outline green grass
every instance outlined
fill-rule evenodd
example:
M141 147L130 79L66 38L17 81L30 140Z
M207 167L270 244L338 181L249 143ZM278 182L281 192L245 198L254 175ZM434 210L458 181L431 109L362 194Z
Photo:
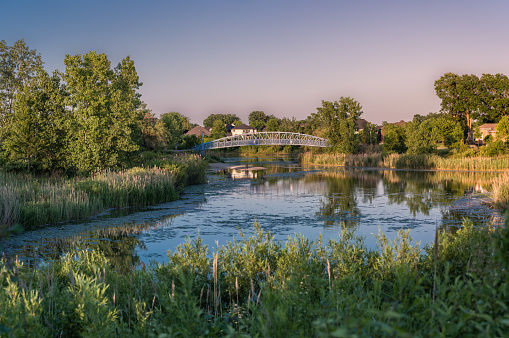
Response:
M169 262L162 264L141 264L121 274L101 250L77 249L59 260L34 269L15 262L0 262L0 332L14 336L206 336L399 336L504 336L509 328L509 281L507 251L509 240L507 228L475 227L467 220L463 228L454 233L437 232L435 243L422 249L412 245L408 232L400 232L393 241L378 233L379 250L368 250L362 239L345 230L337 239L324 243L296 235L283 242L276 242L273 236L255 225L255 234L249 238L240 233L240 239L214 249L207 248L199 239L186 241L173 252L168 252Z
M87 178L76 178L72 179L35 177L29 175L0 172L0 223L4 228L8 228L18 223L27 229L47 224L86 218L99 213L109 208L119 208L133 206L142 206L171 201L178 199L178 192L186 185L202 183L205 177L204 173L206 162L200 157L196 155L178 155L165 160L157 159L157 166L145 167L139 167L118 171L110 171L95 174Z

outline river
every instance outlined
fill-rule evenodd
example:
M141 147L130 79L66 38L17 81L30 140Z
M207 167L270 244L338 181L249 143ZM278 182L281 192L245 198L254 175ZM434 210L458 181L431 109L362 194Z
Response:
M284 240L289 236L302 235L314 240L321 236L324 241L337 238L344 228L364 237L367 248L377 249L376 233L380 232L393 239L399 230L409 229L414 242L422 246L433 241L436 227L454 232L466 216L479 224L501 219L499 215L482 203L485 195L480 193L496 174L467 172L388 170L347 168L328 168L299 165L295 158L272 156L224 158L226 164L262 167L267 170L208 173L206 184L187 187L179 201L141 208L129 208L109 211L86 220L60 224L33 231L28 231L9 240L3 247L9 256L17 255L29 263L56 258L74 246L99 248L122 268L141 262L166 262L168 250L174 250L187 239L201 238L210 248L227 243L234 238L238 240L240 231L249 236L254 233L253 223L257 222L266 231L270 231L277 240Z

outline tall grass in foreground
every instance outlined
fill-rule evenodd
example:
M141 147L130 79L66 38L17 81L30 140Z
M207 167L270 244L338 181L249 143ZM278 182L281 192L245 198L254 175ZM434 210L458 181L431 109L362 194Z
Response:
M99 213L109 208L118 208L132 206L142 206L176 200L178 196L178 192L183 186L195 183L201 183L204 179L205 162L202 158L195 155L179 155L169 161L162 162L160 167L141 168L137 167L120 171L111 171L94 174L90 177L70 179L60 178L38 178L28 175L0 172L0 224L8 227L18 222L26 228L30 228L41 225L85 218Z
M475 228L469 221L455 234L438 232L434 245L428 245L422 250L412 244L407 232L400 232L394 241L378 234L379 250L367 250L362 239L345 230L339 238L325 243L299 236L291 237L285 242L274 241L274 237L256 226L253 237L245 237L241 232L240 239L211 251L198 239L185 242L169 255L169 263L135 266L126 274L120 274L100 251L79 250L36 270L28 268L19 263L0 262L0 331L15 336L158 336L336 336L504 336L509 328L509 281L507 253L500 250L509 243L506 229Z
M380 153L374 154L358 154L360 155L326 153L318 154L308 152L300 155L300 162L304 164L309 164L339 166L372 167L402 169L433 169L454 170L477 171L500 171L509 170L509 158L504 156L500 157L476 157L454 158L446 158L436 155L419 154L415 155L409 154L392 154L384 156Z

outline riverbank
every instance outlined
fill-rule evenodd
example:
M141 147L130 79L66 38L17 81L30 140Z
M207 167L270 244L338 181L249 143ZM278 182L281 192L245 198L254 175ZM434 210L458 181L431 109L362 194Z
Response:
M476 157L454 158L447 158L436 155L419 154L415 155L409 154L392 154L384 156L380 153L370 154L360 154L356 155L346 154L317 153L305 152L298 157L301 164L308 164L334 166L369 167L397 169L428 169L447 170L470 171L496 171L503 172L509 170L509 157L505 156L501 157Z
M169 263L134 266L122 274L101 252L77 249L57 261L46 264L38 269L27 268L15 262L0 261L0 331L16 336L32 336L82 335L111 336L162 334L193 336L247 335L252 336L415 336L450 336L477 335L498 336L506 333L508 317L506 300L509 296L509 264L505 250L509 242L506 231L487 227L475 227L466 221L463 228L454 233L438 232L434 243L422 249L412 245L408 232L401 231L393 241L378 233L379 250L366 249L362 238L345 229L338 239L325 243L294 235L285 242L275 241L273 236L255 225L255 234L227 244L209 249L198 239L181 244L174 252L169 252Z
M36 227L90 217L110 208L120 208L134 206L143 206L177 200L179 193L185 186L204 182L206 162L203 158L197 155L177 155L157 162L157 166L145 167L136 167L124 170L98 173L86 178L38 177L22 174L0 172L0 225L7 228L19 223L24 229L31 229Z

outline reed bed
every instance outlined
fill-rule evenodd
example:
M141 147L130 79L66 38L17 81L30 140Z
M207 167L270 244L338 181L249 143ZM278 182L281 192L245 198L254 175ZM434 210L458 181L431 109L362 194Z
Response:
M300 162L304 164L339 166L370 167L401 169L427 169L450 170L475 171L504 171L509 170L509 157L505 156L495 157L475 157L453 158L447 158L436 155L419 154L415 155L411 154L394 154L384 155L380 153L374 154L357 154L359 155L326 153L318 154L308 152L300 155Z
M205 160L196 155L179 155L161 163L161 167L139 167L118 171L110 171L98 173L86 178L67 179L63 178L39 178L27 175L0 172L0 224L8 227L16 223L28 228L54 223L86 218L99 213L109 208L119 208L133 206L142 206L172 201L178 199L178 191L187 185L201 183L204 179Z
M379 250L368 250L362 239L345 230L337 239L325 243L296 235L283 242L274 241L274 237L255 224L254 236L248 237L241 233L239 240L211 250L199 239L188 240L168 255L169 261L163 264L141 264L121 274L101 251L79 248L56 261L33 270L18 262L0 261L0 332L13 336L176 336L396 336L504 336L508 330L509 262L505 249L509 243L507 228L475 227L468 221L454 234L437 231L435 242L422 249L413 245L408 232L400 232L393 241L378 233Z

